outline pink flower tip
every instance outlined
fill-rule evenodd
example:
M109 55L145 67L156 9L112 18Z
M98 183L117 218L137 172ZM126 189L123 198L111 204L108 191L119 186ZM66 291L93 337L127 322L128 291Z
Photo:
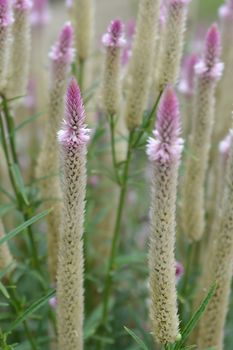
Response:
M220 33L218 27L216 23L212 24L207 33L205 43L205 55L204 57L206 65L211 68L219 61L221 50L221 40Z
M227 2L219 8L219 17L224 20L224 19L232 21L233 19L233 0L227 0L229 1L225 1Z
M102 42L104 46L109 47L117 48L118 47L122 47L124 46L126 42L124 36L124 26L122 22L122 21L117 19L112 21L109 26L108 29L107 33L104 34L102 38Z
M66 64L70 64L73 59L74 55L74 49L72 48L73 40L73 30L72 25L68 22L67 22L62 29L59 36L57 43L53 46L51 51L49 55L50 58L55 61L60 61L65 63Z
M48 8L48 0L34 0L30 18L31 19L31 23L33 26L42 27L48 23L50 18Z
M202 60L196 65L195 70L197 74L205 74L211 78L215 79L219 79L221 77L223 70L224 66L222 62L220 62L221 46L221 38L219 30L217 24L213 23L215 24L212 24L207 33L205 43L204 56Z
M85 123L84 124L85 118L85 112L80 90L75 78L72 78L67 90L65 108L65 118L63 124L63 128L58 133L58 139L60 143L66 147L73 147L75 148L79 146L87 143L89 139L89 129L87 129Z
M179 160L183 146L183 140L179 138L180 130L180 112L178 99L175 93L173 88L169 85L165 90L162 96L157 115L156 129L152 132L155 138L150 138L147 147L147 153L151 161L155 161L161 163L168 163L178 158Z
M49 303L52 308L55 309L57 305L57 299L54 295L54 297L52 297L49 299Z
M181 263L178 261L176 261L175 265L175 269L176 281L179 282L179 280L180 280L184 273L184 268L182 264L183 263Z
M197 64L198 60L198 58L196 54L192 54L188 56L187 56L184 62L182 69L182 78L179 85L179 91L185 95L188 96L192 96L194 92L195 78L195 65Z
M0 0L0 27L6 27L12 24L13 22L13 18L12 13L10 7L10 1L8 0Z
M170 0L170 5L173 7L182 6L182 7L187 5L188 3L189 5L190 0Z
M20 10L26 11L30 9L32 6L32 2L29 0L15 0L13 3L13 8Z
M230 151L233 141L233 133L231 129L228 134L225 137L219 144L219 151L222 156L223 156L224 160L227 160L229 155Z

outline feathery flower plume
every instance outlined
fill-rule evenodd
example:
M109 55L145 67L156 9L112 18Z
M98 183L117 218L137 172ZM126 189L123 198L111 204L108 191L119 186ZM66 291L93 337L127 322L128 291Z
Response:
M12 31L13 43L11 49L10 56L10 60L7 83L6 88L6 94L8 98L13 98L18 96L22 96L26 94L27 88L30 61L31 43L31 39L30 22L29 13L31 6L30 0L14 0L13 5L14 21Z
M195 77L196 77L195 72L195 67L198 61L198 57L194 54L192 54L185 58L182 70L182 77L178 87L180 92L183 95L184 99L184 106L182 127L184 135L188 135L191 131L194 117L194 113L195 107L194 103Z
M83 349L83 311L84 306L83 285L83 245L82 241L85 203L86 181L86 161L87 143L89 138L88 134L89 132L85 125L85 113L80 91L75 79L72 79L67 90L65 118L63 128L58 134L61 152L63 201L62 222L60 235L57 286L57 304L58 326L58 339L59 349L66 350Z
M34 0L31 12L30 18L32 26L37 27L42 27L48 23L50 18L48 8L48 0Z
M132 55L132 45L134 34L135 34L136 24L134 20L130 20L126 25L125 32L126 30L126 45L124 45L124 46L121 59L122 66L126 66L128 63Z
M217 82L221 76L223 68L223 64L219 62L220 50L221 46L220 41L220 36L217 25L213 24L207 33L203 58L198 63L195 68L197 79L197 92L195 100L196 109L194 115L194 119L193 126L189 141L188 148L190 155L187 157L183 188L182 219L184 231L190 239L195 241L201 239L204 229L204 215L205 211L204 206L204 186L209 157L211 138L214 119L215 92Z
M120 87L120 64L121 54L122 48L125 43L123 32L123 23L119 20L115 20L111 22L111 23L106 34L103 35L102 40L103 45L106 47L105 62L102 91L103 105L106 115L108 116L112 115L113 116L119 113L121 88Z
M179 91L183 94L188 97L192 96L194 94L195 80L195 67L198 61L198 58L196 54L192 54L185 58L185 59L182 71L182 78L179 85Z
M51 82L48 112L48 118L45 131L45 135L37 167L37 175L39 178L48 175L48 178L41 182L41 192L43 197L48 198L57 198L57 200L52 202L54 209L47 218L48 230L48 256L49 268L51 276L54 282L56 277L57 269L58 241L58 232L60 224L61 212L61 204L59 200L61 196L60 183L58 177L54 177L58 173L59 165L59 157L57 147L57 133L63 114L64 109L63 102L68 75L74 52L72 47L73 39L73 30L70 23L66 23L62 29L57 42L53 47L50 54L51 64ZM47 207L51 206L51 203L46 202Z
M94 35L94 22L95 4L95 0L76 0L73 5L74 7L74 17L75 23L74 21L75 31L75 38L77 53L77 57L79 62L83 62L90 56L92 47L92 43Z
M126 106L125 115L128 129L131 130L139 126L141 123L143 113L148 98L150 82L150 76L152 71L153 59L154 54L158 23L160 0L143 0L139 2L139 9L132 51L132 56L129 67L128 75L129 85L128 94L126 102Z
M216 290L201 320L197 345L202 349L210 347L215 347L219 350L223 350L224 332L224 326L228 310L228 306L231 288L232 274L233 237L233 223L232 219L233 213L233 203L232 199L233 193L233 145L232 142L227 166L224 196L222 202L222 209L220 212L220 223L208 249L208 254L207 258L208 264L205 264L203 273L206 288L210 288L213 283L216 283Z
M0 268L1 272L3 270L11 264L13 260L13 258L9 249L7 242L0 245ZM0 239L4 237L5 234L3 225L1 219L0 221Z
M226 1L224 5L220 7L219 12L219 17L221 34L222 42L222 60L224 63L224 70L222 78L218 86L217 93L216 93L218 97L216 101L216 125L214 129L213 139L213 143L217 145L221 139L225 136L229 129L231 125L232 99L231 89L232 85L232 79L231 79L233 63L233 48L231 44L232 40L233 30L233 5L231 0ZM217 157L217 148L214 149L215 153L214 156Z
M176 84L179 76L181 59L183 50L184 42L184 35L186 27L187 16L189 0L169 0L167 7L167 17L166 24L162 39L163 41L162 49L160 59L160 72L157 84L159 91L162 91L165 86L169 83Z
M149 274L151 305L150 306L150 316L152 324L152 331L154 336L157 341L163 344L171 343L179 339L179 325L177 305L176 284L176 265L174 253L175 243L175 232L176 222L175 218L178 170L183 143L183 139L179 138L180 130L180 116L178 100L172 87L168 86L163 94L157 117L156 129L153 133L156 138L150 138L147 150L148 155L153 167L152 178L150 221L151 228L149 256Z
M0 0L0 90L3 91L1 90L5 87L7 80L7 76L9 60L11 44L11 24L13 23L13 19L10 7L10 1L8 0Z

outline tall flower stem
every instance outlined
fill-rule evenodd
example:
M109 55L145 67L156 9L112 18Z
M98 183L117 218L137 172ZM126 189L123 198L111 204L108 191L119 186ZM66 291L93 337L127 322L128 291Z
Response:
M111 147L112 160L115 173L115 177L118 184L120 184L119 174L118 171L118 167L116 154L115 139L115 120L114 115L110 115L109 123L110 129Z
M120 184L121 188L120 193L114 231L110 256L109 258L107 272L104 285L103 300L103 306L102 313L101 324L106 330L106 326L108 317L109 305L109 301L113 283L113 279L115 262L119 245L120 232L124 207L127 190L128 179L129 173L129 168L132 155L132 145L133 141L134 131L131 131L129 135L127 153L126 159L123 172L122 179ZM101 339L98 349L104 349L104 344Z
M12 171L12 165L11 156L14 163L19 167L17 155L15 146L14 131L14 125L9 112L7 101L4 97L3 99L3 111L5 119L5 123L8 136L9 134L9 146L10 150L8 149L7 142L7 136L5 130L3 119L3 117L1 114L1 120L0 125L2 133L2 142L5 155L7 163L9 176L16 198L18 206L22 214L25 221L29 219L28 211L29 207L25 205L25 202L19 190L16 182L14 173ZM37 249L32 230L30 226L27 229L29 240L30 241L33 264L36 269L41 272Z

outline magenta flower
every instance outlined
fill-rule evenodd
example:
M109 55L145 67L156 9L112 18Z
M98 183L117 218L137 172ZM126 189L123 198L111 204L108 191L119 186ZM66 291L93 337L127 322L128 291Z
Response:
M136 28L136 24L135 20L130 20L126 25L126 43L123 50L121 60L122 65L125 66L129 61L132 55L132 47L133 39L135 32Z
M232 21L233 19L233 1L231 0L227 0L226 3L219 8L219 14L220 18Z
M33 3L33 5L31 13L31 24L34 26L42 26L42 27L47 24L50 18L48 8L48 0L34 0Z
M192 96L194 92L195 80L195 65L197 64L198 60L197 55L193 54L191 54L185 58L183 66L183 76L181 81L179 85L179 91L185 95L188 96Z
M160 105L158 111L157 117L156 128L153 132L155 138L149 138L149 142L147 148L147 153L151 161L157 161L161 163L166 163L171 161L180 157L183 145L183 140L179 138L180 130L180 120L179 103L176 95L172 87L168 86L165 90L161 99Z
M103 45L107 47L122 47L125 45L125 41L126 42L123 34L124 26L122 22L122 21L117 19L117 20L112 21L108 28L108 29L107 33L103 35L102 40Z
M10 25L13 21L12 13L11 12L10 8L10 4L9 0L0 0L0 27L6 27Z
M58 138L61 144L66 147L72 147L76 148L81 145L86 143L89 139L89 131L84 123L85 117L85 112L81 95L80 90L74 77L70 83L68 87L66 98L66 106L65 119L63 123L63 129L58 132Z
M27 10L31 8L32 6L32 4L30 0L16 0L14 1L13 2L13 8L21 10Z
M49 299L49 303L52 308L55 309L57 305L57 298L55 297L53 297Z
M219 62L221 51L221 39L218 27L215 23L209 29L206 36L205 45L204 55L202 60L196 65L195 69L197 74L204 74L209 77L212 78L219 79L221 76L223 69L223 63Z
M64 25L57 42L52 48L51 52L50 52L49 56L53 61L63 63L69 65L73 59L74 55L74 51L72 47L73 39L73 30L72 26L69 22Z
M176 281L179 282L179 281L183 275L184 273L184 268L182 264L183 263L181 263L178 261L176 261L175 266L176 271L175 273L176 277Z
M229 155L232 145L233 139L233 135L232 130L231 130L220 143L219 146L219 151L222 156L224 163L226 164L228 157L229 159Z

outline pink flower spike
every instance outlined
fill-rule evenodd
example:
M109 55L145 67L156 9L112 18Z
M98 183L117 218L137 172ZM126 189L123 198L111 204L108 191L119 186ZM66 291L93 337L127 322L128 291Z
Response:
M29 0L15 0L13 3L13 8L20 10L27 10L31 9L32 5L32 2Z
M206 36L205 45L204 60L207 67L211 69L215 64L219 62L220 55L221 51L221 42L220 33L218 27L216 23L214 23L209 29Z
M50 18L48 8L48 0L34 0L31 14L31 24L34 26L42 27L48 23Z
M180 83L179 86L179 91L184 94L188 96L190 96L192 95L194 91L195 75L195 65L197 64L198 60L197 55L193 54L190 54L185 60L183 66L183 78Z
M57 305L57 298L56 297L52 297L49 299L49 303L52 308L55 309Z
M175 267L176 271L175 273L176 277L176 281L179 282L179 281L183 275L184 273L184 268L182 264L180 262L176 261Z
M219 151L225 161L228 159L229 155L233 140L233 133L231 129L228 134L225 137L219 144Z
M59 37L57 43L53 46L49 56L52 60L67 63L65 64L70 64L73 59L74 55L74 51L72 47L73 41L73 30L72 26L69 22L67 23L66 23L62 29Z
M89 139L89 131L84 123L85 117L85 112L81 95L80 90L75 78L72 78L67 90L65 108L65 119L63 124L63 128L58 133L58 139L60 143L66 147L71 147L76 148L79 146L87 143Z
M10 8L10 4L9 0L0 0L0 27L6 27L10 25L13 21L12 13L11 12Z
M123 47L125 44L126 43L123 32L124 28L124 26L121 20L113 20L109 26L108 29L107 33L104 34L102 38L102 42L104 46L109 47Z
M179 159L183 146L183 140L179 138L180 130L180 116L179 103L176 95L173 88L169 85L165 90L161 99L157 115L156 130L152 131L156 139L150 137L147 149L147 153L151 161L156 161L162 163L166 163L170 162L175 159Z

